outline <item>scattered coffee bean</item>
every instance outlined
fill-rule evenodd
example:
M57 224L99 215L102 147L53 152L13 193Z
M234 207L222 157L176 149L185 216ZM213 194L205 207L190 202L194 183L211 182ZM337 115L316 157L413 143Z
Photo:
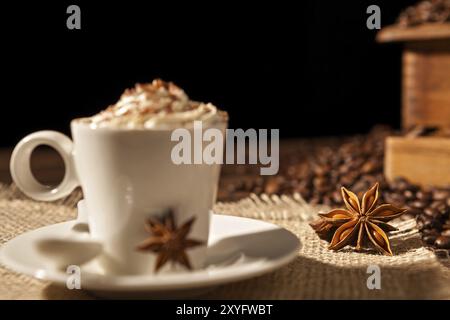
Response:
M432 195L433 199L436 200L448 200L446 199L450 198L450 191L444 190L435 190Z
M437 236L435 235L424 235L422 238L422 239L426 244L431 245L435 244L436 240L437 240Z
M431 192L422 191L418 191L416 194L416 198L422 201L428 202L429 201L432 199L433 195Z
M435 236L436 239L440 234L437 230L433 229L424 229L422 233L423 236Z
M419 200L415 201L409 204L414 208L419 209L424 209L427 205L428 204L424 201Z
M403 196L404 196L406 200L410 200L414 199L415 195L411 190L405 190L404 194L403 192Z
M437 209L433 209L429 207L427 208L425 208L423 212L424 212L424 214L432 218L435 218L439 216L440 214L438 210Z
M450 249L450 237L446 236L439 236L435 241L435 246L440 249Z
M405 205L405 206L407 209L407 213L413 216L414 217L416 217L423 213L423 211L418 209L409 207L410 206Z
M268 194L273 194L279 192L280 186L280 179L278 179L275 177L270 179L269 179L264 188L264 192Z
M443 202L441 201L434 201L430 204L430 208L436 209L441 206L442 206Z

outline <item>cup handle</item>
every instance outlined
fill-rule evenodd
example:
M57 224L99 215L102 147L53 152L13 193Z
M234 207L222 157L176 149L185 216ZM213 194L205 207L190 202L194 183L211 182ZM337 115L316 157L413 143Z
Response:
M56 131L38 131L27 136L20 141L16 146L12 154L10 162L10 169L13 180L20 190L30 197L36 200L47 201L51 201L59 199L69 195L79 184L73 159L73 143L70 138ZM46 186L38 182L35 178L31 170L30 162L30 158L33 151L38 145L47 145L55 149L61 156L65 165L65 174L61 183L55 187Z

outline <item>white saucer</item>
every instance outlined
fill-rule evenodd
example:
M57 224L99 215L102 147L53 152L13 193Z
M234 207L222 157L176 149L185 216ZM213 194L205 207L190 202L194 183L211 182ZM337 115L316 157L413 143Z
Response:
M94 259L81 267L81 283L82 289L90 291L97 295L122 297L129 296L180 297L194 295L218 285L258 276L276 269L290 262L297 256L300 245L298 238L288 231L275 225L257 220L232 216L218 215L212 215L211 234L208 244L207 265L204 269L173 274L160 274L153 276L118 276L102 274ZM47 262L49 257L44 257L35 244L40 240L51 237L63 237L72 232L80 232L74 227L78 222L70 221L45 227L25 233L11 240L0 249L0 263L15 271L64 286L69 276L65 271L52 267Z

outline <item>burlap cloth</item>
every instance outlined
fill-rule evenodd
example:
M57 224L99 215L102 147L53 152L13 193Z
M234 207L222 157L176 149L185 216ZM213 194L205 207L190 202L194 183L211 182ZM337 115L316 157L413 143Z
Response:
M447 258L438 259L434 253L422 246L414 221L401 222L397 225L401 230L391 237L395 256L391 257L379 255L373 252L356 253L349 249L339 252L332 252L327 249L327 243L319 239L306 222L312 219L320 208L310 206L298 195L280 197L254 196L232 203L218 203L214 209L217 213L248 217L262 220L277 224L291 231L300 238L302 245L296 260L279 270L257 278L221 286L199 298L214 299L445 299L450 299L450 271ZM38 202L27 199L13 186L0 186L0 245L21 233L47 225L72 219L76 216L75 206L81 195L79 189L66 199L52 203ZM92 299L93 297L84 291L70 290L22 275L0 267L0 299ZM377 264L381 271L381 289L367 289L367 266Z

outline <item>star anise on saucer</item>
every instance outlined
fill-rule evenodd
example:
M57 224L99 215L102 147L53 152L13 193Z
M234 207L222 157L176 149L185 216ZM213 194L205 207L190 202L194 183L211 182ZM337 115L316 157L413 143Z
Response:
M348 245L356 246L356 250L360 250L364 248L368 239L379 252L386 255L392 255L392 252L389 239L386 232L398 230L387 222L400 216L406 212L406 209L401 209L389 204L383 204L377 207L376 205L379 194L379 186L377 182L373 187L368 190L363 196L361 202L355 194L343 187L341 190L346 209L334 209L327 213L319 213L320 219L310 224L321 238L331 238L329 249L337 251Z
M136 247L138 251L149 251L157 254L157 258L155 266L155 272L159 271L170 260L173 264L178 263L191 271L192 267L186 252L187 249L202 245L202 241L187 238L188 235L195 220L195 217L193 217L183 224L181 227L177 228L172 210L162 219L158 220L150 217L146 222L145 227L147 232L148 232L152 235Z

